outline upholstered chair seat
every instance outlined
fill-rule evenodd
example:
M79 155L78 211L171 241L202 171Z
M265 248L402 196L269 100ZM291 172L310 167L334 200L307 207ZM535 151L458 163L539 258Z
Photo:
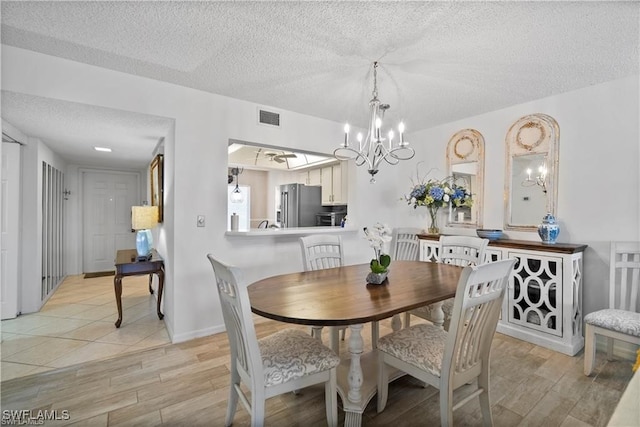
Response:
M264 378L266 387L283 384L290 381L299 379L305 376L329 370L339 365L340 360L337 355L318 340L300 330L288 329L258 340L263 366Z
M409 328L405 328L397 332L383 337L378 340L378 349L411 365L417 368L428 372L435 376L439 377L442 367L442 362L447 335L447 332L442 328L429 324L419 324Z

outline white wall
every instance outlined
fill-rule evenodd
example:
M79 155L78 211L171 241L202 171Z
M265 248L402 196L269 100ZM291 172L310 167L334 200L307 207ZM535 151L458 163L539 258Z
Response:
M166 117L175 120L174 131L165 138L165 221L158 230L157 248L166 259L165 320L175 342L220 331L223 323L213 283L213 274L205 256L209 251L229 262L245 267L245 279L249 282L265 276L302 269L297 237L263 237L237 238L225 236L226 214L227 143L230 138L318 152L332 152L342 139L342 124L281 110L282 128L278 129L257 125L255 104L74 62L3 45L2 54L2 88L11 91ZM462 120L407 135L417 152L416 157L398 166L383 165L373 185L364 169L349 165L349 217L352 224L358 227L381 221L393 226L426 226L426 211L411 209L402 199L409 189L409 180L418 161L425 161L425 168L438 167L444 175L446 143L453 133L464 128L475 128L485 135L486 151L484 227L503 228L504 138L509 125L523 115L539 112L551 115L560 125L560 175L558 214L562 228L559 241L590 244L585 261L585 312L604 305L604 277L609 239L640 239L638 220L640 192L638 138L638 84L636 76ZM346 235L344 239L347 264L368 261L372 254L360 232ZM509 233L511 238L538 239L532 233ZM206 215L206 228L196 228L196 215ZM471 232L453 229L444 231Z
M24 143L22 150L22 171L21 175L22 197L22 206L21 239L22 243L21 258L21 278L22 284L19 288L20 301L19 308L22 313L29 313L38 311L44 303L42 299L42 240L42 163L45 162L64 173L66 182L66 163L55 153L48 148L43 142L36 138L27 137L26 139L16 139Z
M164 141L165 167L165 221L158 229L157 249L166 258L165 319L174 340L181 340L221 330L223 322L212 281L213 275L205 256L210 251L232 263L252 266L247 271L247 281L280 272L300 270L301 263L297 239L277 239L278 247L273 251L273 238L243 239L225 237L226 211L227 142L230 138L286 146L288 141L297 141L295 148L331 153L335 141L342 141L342 125L294 113L282 112L282 128L278 130L258 125L256 118L256 105L191 89L99 68L3 45L2 54L2 88L10 91L165 117L175 120L174 130ZM344 240L347 247L365 243L355 235ZM207 228L196 228L196 215L206 215ZM352 262L361 261L354 249ZM311 135L307 129L315 129Z
M542 113L552 116L558 123L560 128L558 202L557 217L561 226L558 242L585 244L590 245L584 255L584 313L607 307L609 242L613 240L640 240L640 177L639 90L638 75L605 83L468 118L412 134L409 138L421 148L414 161L425 161L424 171L437 166L444 177L446 144L451 136L459 130L471 127L484 135L486 156L485 177L484 228L503 229L504 206L503 199L505 160L505 137L510 125L524 115ZM540 241L536 233L515 232L506 233L511 239ZM472 230L445 229L444 232L472 233ZM412 225L424 226L424 222L412 218Z

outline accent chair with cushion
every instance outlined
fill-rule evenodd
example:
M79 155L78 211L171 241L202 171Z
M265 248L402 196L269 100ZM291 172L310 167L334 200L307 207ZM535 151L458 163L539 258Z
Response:
M606 338L608 360L613 359L613 349L614 339L640 346L640 242L612 242L610 252L609 299L609 308L596 311L588 314L584 317L585 329L584 374L589 376L594 369L596 349L596 336L600 335Z
M458 282L449 332L433 324L418 324L387 335L378 340L378 386L377 409L381 413L387 404L389 381L389 367L399 369L439 390L441 426L453 426L453 411L479 396L484 425L493 425L489 395L489 375L491 343L496 329L506 288L515 260L510 259L476 266L465 267ZM477 389L454 405L453 400L454 390L470 382L477 377Z
M214 258L212 254L206 255L212 265L230 347L231 359L230 363L231 383L225 422L225 426L231 426L239 398L251 416L251 426L263 426L265 415L265 399L288 392L293 392L315 384L324 384L327 422L329 426L337 426L337 410L336 368L340 362L339 357L330 349L323 345L320 341L297 329L287 329L258 340L255 331L246 284L242 280L239 270ZM251 392L249 398L242 389L242 384Z

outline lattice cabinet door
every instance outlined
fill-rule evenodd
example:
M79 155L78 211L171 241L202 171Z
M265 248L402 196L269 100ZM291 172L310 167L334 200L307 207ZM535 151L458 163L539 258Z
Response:
M583 286L583 253L587 246L582 244L560 243L549 245L538 242L501 239L491 242L485 251L484 262L493 262L509 258L517 260L503 304L497 328L497 332L534 343L570 355L575 355L584 347L582 302ZM420 260L434 262L437 258L438 236L421 236L420 247Z
M508 322L557 336L562 336L562 313L563 303L562 298L563 258L544 255L537 255L510 251L507 257L511 259L516 259L516 263L511 277L508 295Z
M439 241L428 240L420 239L420 246L419 257L420 261L431 262L437 262L438 257L438 253Z

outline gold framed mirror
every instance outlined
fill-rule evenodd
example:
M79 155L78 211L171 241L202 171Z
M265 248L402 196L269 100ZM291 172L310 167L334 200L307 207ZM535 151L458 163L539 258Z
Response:
M465 129L457 132L451 137L447 145L446 157L447 167L447 173L454 185L461 186L469 192L473 201L472 206L462 206L456 207L451 203L447 223L448 227L482 228L483 197L484 179L484 139L481 133L474 129Z
M559 127L554 118L544 114L532 114L520 118L509 129L506 136L505 205L504 228L512 230L535 231L546 213L550 213L556 216L558 168Z

